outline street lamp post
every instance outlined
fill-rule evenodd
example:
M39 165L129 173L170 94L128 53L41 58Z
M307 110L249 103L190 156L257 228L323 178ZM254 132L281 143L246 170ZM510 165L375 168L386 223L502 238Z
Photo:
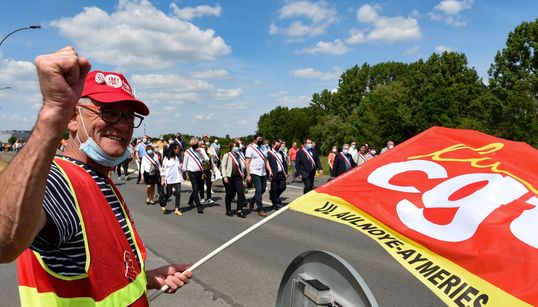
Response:
M0 47L2 44L8 37L17 32L20 31L31 29L39 29L42 27L38 25L32 25L30 26L29 26L17 29L11 32L4 37L0 42Z

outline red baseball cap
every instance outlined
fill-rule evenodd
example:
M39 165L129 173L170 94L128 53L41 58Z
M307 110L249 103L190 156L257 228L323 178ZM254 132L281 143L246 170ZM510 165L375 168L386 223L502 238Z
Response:
M80 97L88 97L101 103L113 103L123 101L132 101L135 112L145 116L149 115L149 108L143 103L135 98L132 88L124 76L121 74L113 72L93 71L88 73L85 82L84 88Z

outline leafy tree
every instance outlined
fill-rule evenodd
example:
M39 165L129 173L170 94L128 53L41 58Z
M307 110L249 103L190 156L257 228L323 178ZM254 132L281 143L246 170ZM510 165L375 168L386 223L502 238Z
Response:
M501 108L502 116L496 116L498 122L497 135L517 140L526 141L534 145L538 145L538 121L537 117L538 99L538 57L536 53L538 48L538 19L532 22L524 22L517 26L513 32L509 33L505 48L496 53L495 60L488 72L490 77L489 86L493 93L501 102Z
M11 136L8 140L8 144L9 142L12 146L17 140L15 136Z

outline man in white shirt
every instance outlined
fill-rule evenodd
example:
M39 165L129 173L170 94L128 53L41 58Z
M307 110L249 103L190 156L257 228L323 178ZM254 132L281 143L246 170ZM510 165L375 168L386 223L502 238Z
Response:
M267 152L262 150L263 138L261 135L257 134L253 137L253 142L247 146L245 155L246 159L246 163L247 181L253 183L255 190L255 196L249 200L251 210L253 207L254 202L256 202L259 217L266 217L266 212L263 208L262 196L266 189L266 185L268 176L271 178L273 174L272 173L271 168L267 159Z
M199 190L203 188L203 181L202 177L203 173L203 164L205 160L206 162L205 156L202 155L199 150L199 140L196 138L192 138L190 142L191 146L185 153L184 158L182 169L184 172L186 171L192 186L192 192L189 199L188 204L192 207L196 206L198 213L203 214L203 208L200 201L199 194Z

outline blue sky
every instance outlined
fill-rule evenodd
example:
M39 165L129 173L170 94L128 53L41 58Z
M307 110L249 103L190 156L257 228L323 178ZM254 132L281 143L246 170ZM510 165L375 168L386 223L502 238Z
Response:
M80 54L89 58L95 70L124 72L136 92L137 97L149 104L151 115L144 120L147 133L152 136L179 131L190 134L202 134L239 136L254 133L260 115L278 106L299 107L307 106L313 93L326 89L336 90L340 73L357 64L390 61L410 62L447 49L465 53L471 66L476 68L480 76L487 80L487 72L496 52L504 47L508 33L523 21L532 21L537 18L538 1L437 0L433 1L267 1L239 0L205 1L160 0L80 1L57 0L45 1L5 1L0 12L0 33L2 37L11 31L29 25L41 25L42 29L21 31L9 37L0 47L0 88L11 87L0 91L0 129L32 129L41 101L32 60L38 55L52 52L66 45L73 45ZM135 131L135 136L143 133L143 126Z

